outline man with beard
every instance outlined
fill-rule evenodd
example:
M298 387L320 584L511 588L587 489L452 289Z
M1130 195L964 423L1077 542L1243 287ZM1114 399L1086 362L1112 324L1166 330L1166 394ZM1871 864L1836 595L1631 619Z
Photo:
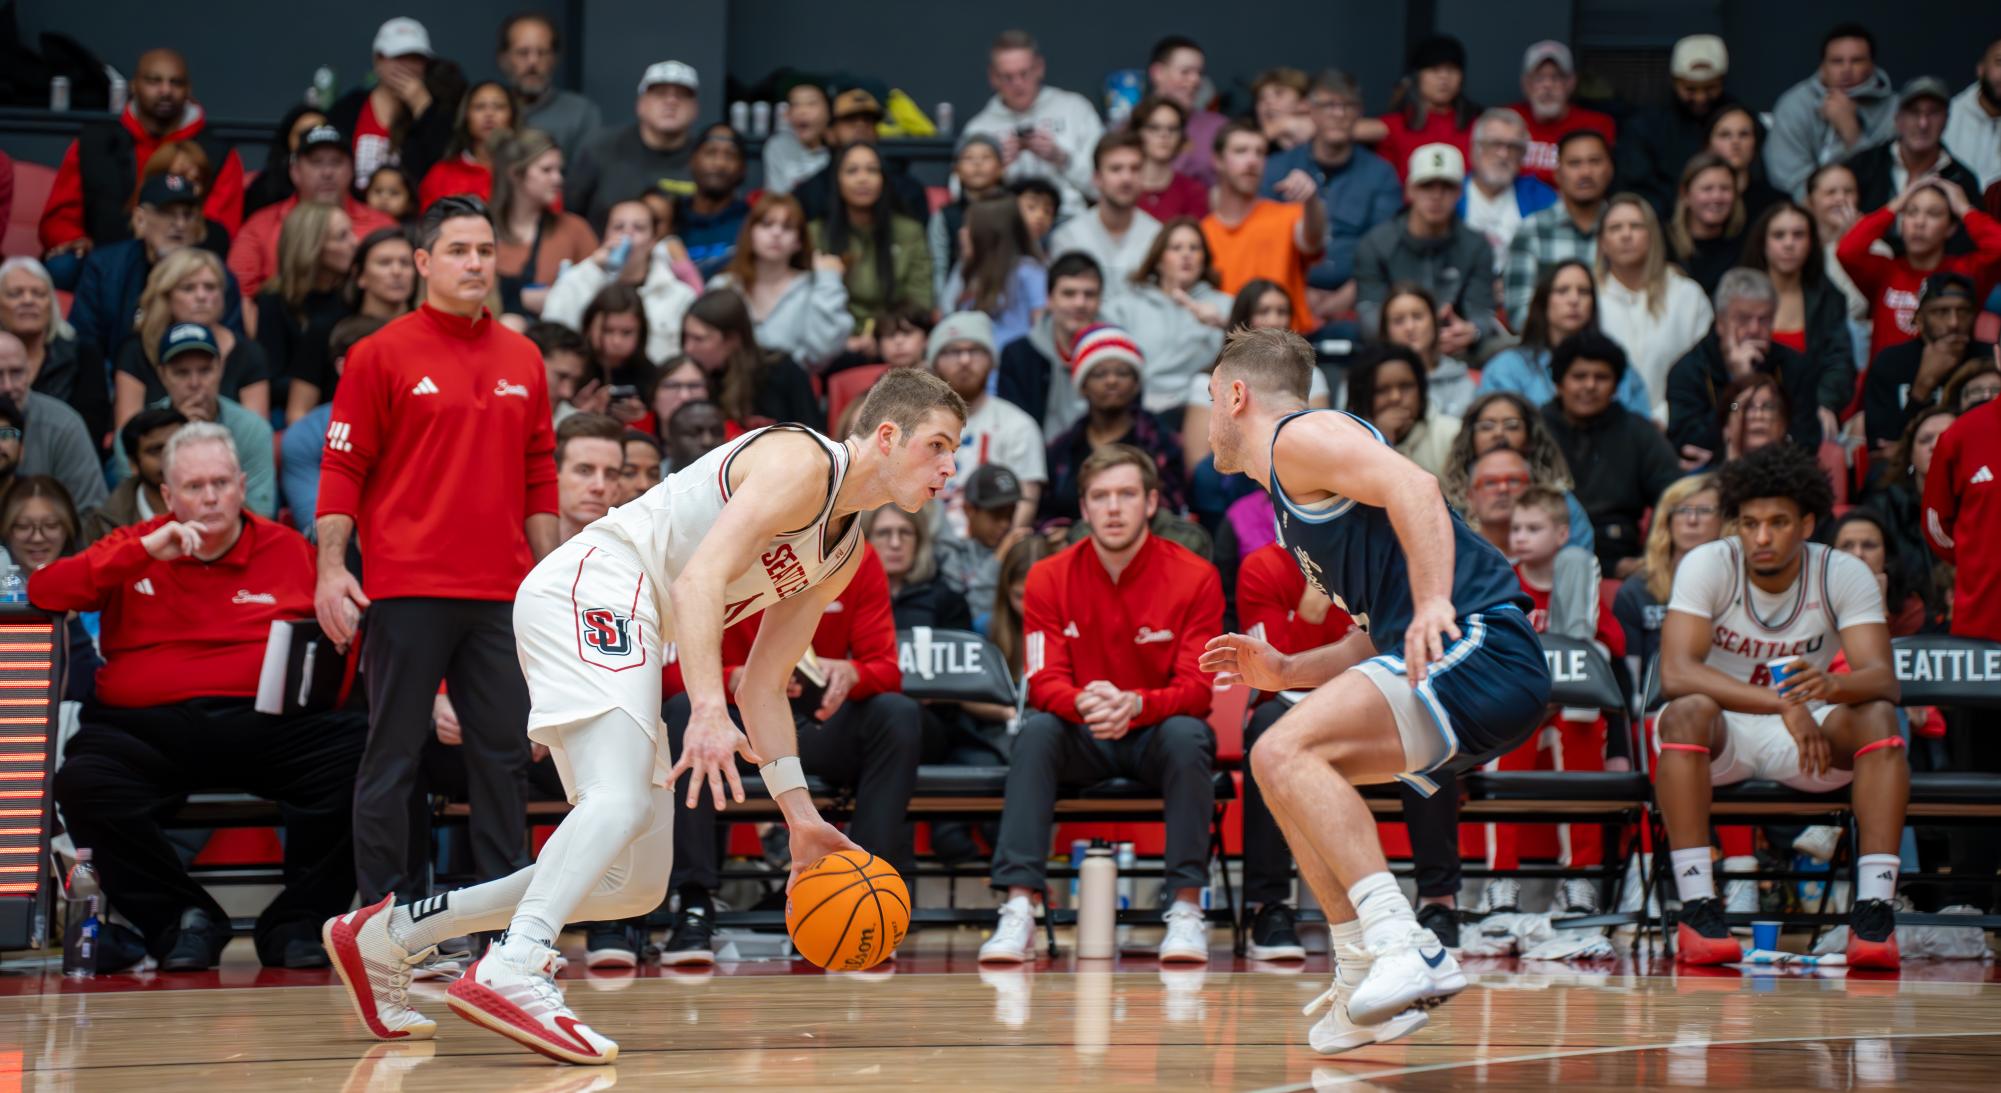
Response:
M1284 287L1292 300L1293 329L1306 334L1322 325L1309 306L1306 273L1312 261L1326 250L1329 212L1313 190L1280 202L1257 196L1267 164L1267 142L1254 123L1240 121L1229 124L1219 133L1214 146L1219 180L1210 214L1201 222L1223 290L1233 294L1255 279L1268 279Z
M1891 77L1874 63L1874 34L1858 24L1848 23L1836 26L1824 36L1818 70L1786 91L1774 105L1772 127L1762 149L1769 183L1776 189L1802 200L1804 183L1815 167L1842 159L1891 138L1897 101Z
M1946 145L1952 148L1960 163L1977 175L1983 188L2001 181L2001 36L1988 43L1976 68L1976 80L1952 100L1944 136Z
M1524 101L1512 105L1511 109L1523 118L1529 129L1529 141L1522 173L1545 183L1553 183L1557 157L1557 141L1567 132L1582 129L1600 133L1611 146L1615 138L1615 123L1608 115L1571 104L1578 80L1571 50L1562 42L1547 40L1534 43L1525 51L1521 80Z
M1725 42L1716 35L1700 34L1684 37L1675 44L1669 61L1673 94L1669 103L1636 112L1627 122L1619 144L1618 173L1621 188L1641 195L1651 203L1663 224L1670 218L1676 198L1679 174L1690 157L1706 148L1709 128L1717 113L1732 101L1723 88L1730 62Z
M747 168L741 135L725 123L715 123L702 131L689 165L695 192L680 200L674 216L676 231L704 278L720 273L735 253L737 239L750 208L740 195Z
M209 188L203 200L202 213L234 235L241 222L244 180L241 160L227 144L207 133L204 109L191 99L192 84L185 59L172 49L154 49L140 56L131 83L132 98L114 122L87 124L67 149L42 212L38 234L45 250L85 256L93 246L128 239L133 236L127 203L136 186L139 173L162 143L190 141L200 146L212 166Z
M1580 129L1559 138L1556 184L1560 201L1524 219L1510 244L1503 270L1503 293L1507 316L1516 329L1521 329L1541 269L1569 258L1595 264L1598 234L1605 210L1612 174L1609 143L1598 133Z
M522 105L521 128L536 128L548 133L567 154L574 154L603 123L600 109L588 96L556 87L553 74L561 59L560 35L550 18L542 13L529 12L511 16L501 26L496 62Z
M1491 250L1495 275L1501 274L1508 248L1523 219L1556 203L1557 197L1554 188L1521 172L1529 145L1528 124L1512 110L1495 107L1484 112L1474 125L1472 172L1455 211L1467 227L1485 236Z

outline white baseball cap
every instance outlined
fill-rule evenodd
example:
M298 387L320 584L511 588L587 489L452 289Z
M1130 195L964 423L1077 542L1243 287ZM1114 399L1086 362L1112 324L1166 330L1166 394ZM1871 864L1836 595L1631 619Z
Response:
M419 21L409 17L395 17L382 24L374 38L373 47L374 54L385 57L399 57L409 55L434 56L427 29Z
M651 64L645 71L639 83L638 93L643 94L651 87L664 84L683 87L694 93L699 93L699 79L694 67L678 60L668 60Z
M1525 52L1522 70L1524 76L1531 74L1544 62L1554 62L1564 75L1573 75L1575 70L1572 52L1566 44L1555 40L1543 40L1530 45Z
M1444 143L1433 143L1421 146L1412 153L1408 162L1408 180L1412 185L1433 181L1447 181L1456 185L1465 182L1466 170L1463 155L1456 146Z
M1720 37L1710 34L1698 34L1684 37L1676 42L1671 54L1670 71L1674 78L1695 82L1719 79L1727 75L1729 63L1727 46Z

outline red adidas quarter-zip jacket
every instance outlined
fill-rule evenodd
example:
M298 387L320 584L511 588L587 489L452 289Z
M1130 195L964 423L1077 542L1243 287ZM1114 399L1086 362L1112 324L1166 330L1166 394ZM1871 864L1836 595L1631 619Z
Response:
M419 597L509 601L534 562L523 527L528 514L557 512L554 437L543 362L532 342L483 314L469 321L425 304L357 343L350 353L334 401L323 454L317 514L354 517L364 562L364 591L371 599Z
M1923 498L1923 529L1929 546L1940 559L1956 566L1951 632L1955 635L2001 641L2001 400L1993 400L1964 414L1939 438L1925 483Z
M141 539L173 519L169 513L112 532L81 553L52 562L29 579L29 598L37 608L53 612L101 610L100 646L106 663L97 675L97 699L105 705L130 708L169 705L203 697L255 697L271 622L313 618L316 574L312 548L296 531L245 511L243 532L229 551L210 563L187 557L161 562L147 552Z
M1025 665L1029 675L1028 705L1075 723L1077 695L1092 681L1103 680L1123 690L1137 691L1143 700L1134 727L1150 726L1176 715L1206 716L1213 700L1212 677L1197 666L1206 641L1222 632L1223 601L1220 577L1213 565L1187 549L1150 533L1115 583L1088 537L1030 569L1024 599Z

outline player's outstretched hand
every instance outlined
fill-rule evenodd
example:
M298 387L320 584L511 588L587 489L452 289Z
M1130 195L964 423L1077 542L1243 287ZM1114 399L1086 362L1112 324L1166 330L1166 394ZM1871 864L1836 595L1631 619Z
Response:
M791 826L789 842L791 869L786 888L788 895L806 868L827 855L842 850L863 850L837 828L816 815L811 821Z
M1241 634L1223 634L1209 640L1199 661L1200 670L1216 674L1215 685L1221 687L1243 684L1258 690L1274 692L1285 690L1287 658L1267 642Z
M675 785L683 771L692 772L685 801L689 808L695 807L704 784L710 788L716 811L725 811L728 802L724 785L728 784L728 796L743 804L745 795L735 761L738 755L755 766L763 762L744 735L723 711L706 712L697 710L693 715L684 736L682 751L668 777L668 786Z
M1409 683L1415 688L1425 678L1429 665L1443 658L1446 646L1462 637L1461 631L1456 622L1456 615L1449 598L1435 598L1416 604L1405 637L1406 644L1405 655Z

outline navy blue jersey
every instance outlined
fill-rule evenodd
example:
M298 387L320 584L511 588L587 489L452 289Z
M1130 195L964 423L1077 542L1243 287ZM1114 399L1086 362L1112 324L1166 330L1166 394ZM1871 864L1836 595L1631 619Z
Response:
M1271 492L1274 503L1278 544L1292 555L1308 582L1350 615L1369 636L1378 652L1402 650L1414 609L1405 554L1386 510L1337 495L1307 506L1290 499L1279 480L1274 453L1279 429L1308 412L1346 413L1332 410L1302 410L1281 418L1274 429ZM1448 508L1454 543L1454 569L1450 599L1459 617L1511 605L1525 611L1532 605L1504 556ZM1388 443L1370 423L1347 413L1381 443Z

